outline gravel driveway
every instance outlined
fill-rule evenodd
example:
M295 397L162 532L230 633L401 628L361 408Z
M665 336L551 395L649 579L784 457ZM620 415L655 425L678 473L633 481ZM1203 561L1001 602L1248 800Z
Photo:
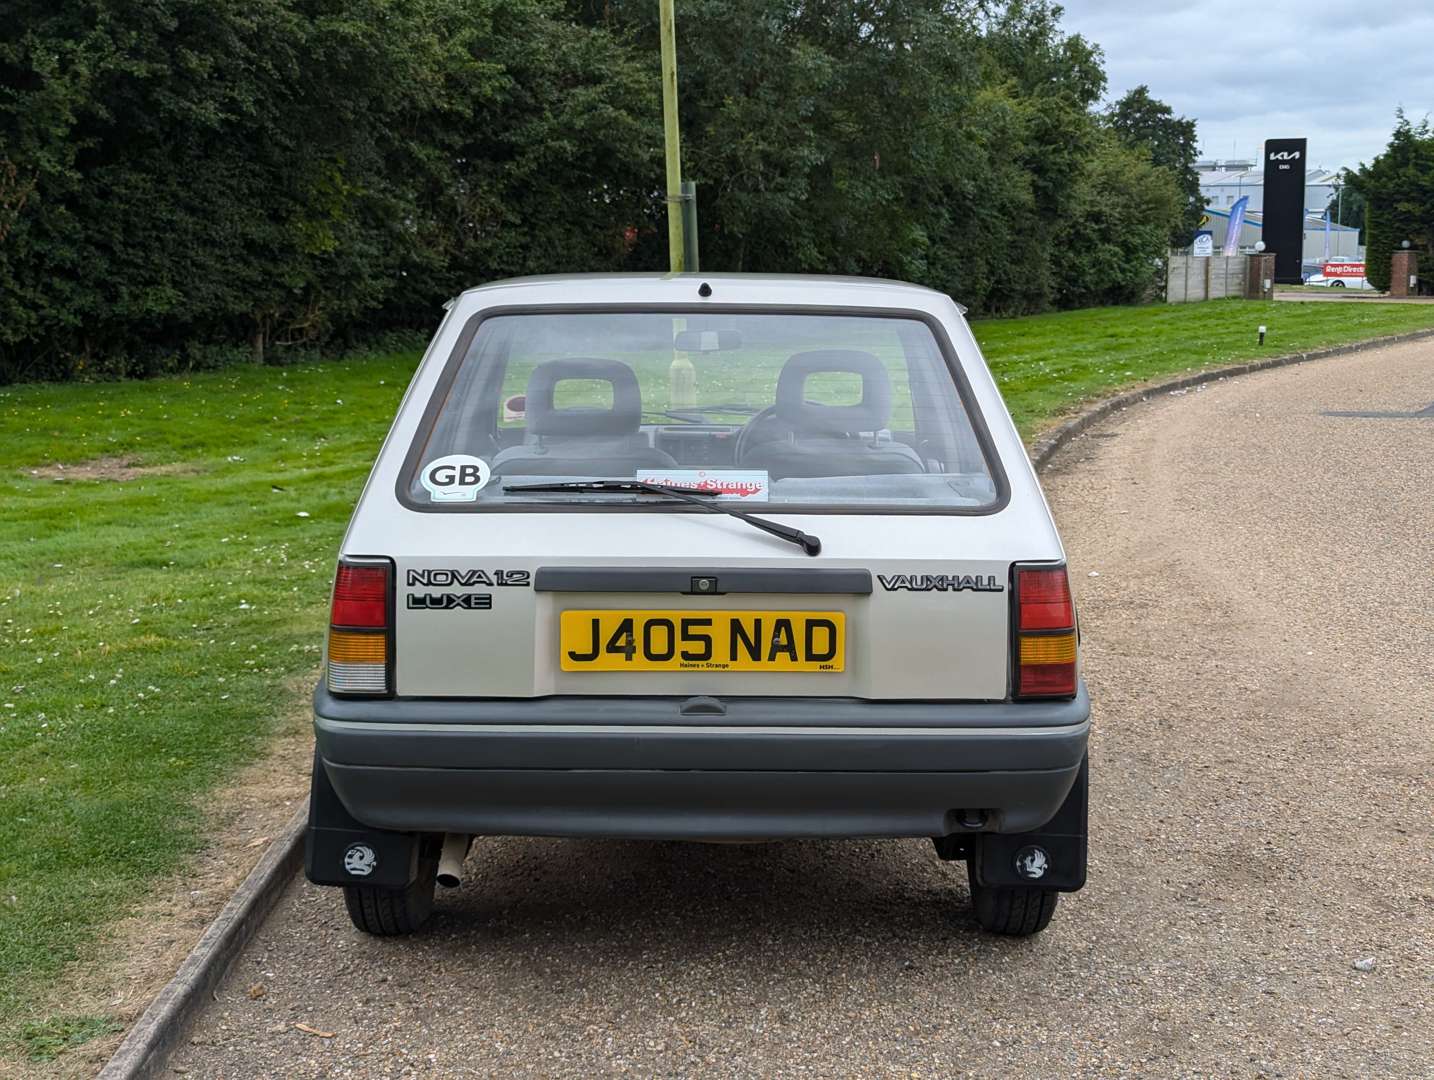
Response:
M963 868L939 862L927 841L779 843L759 846L489 839L476 844L463 888L443 895L430 930L410 941L371 940L350 929L339 893L295 882L172 1064L199 1076L609 1075L1434 1077L1434 416L1331 417L1324 410L1414 413L1434 402L1434 343L1420 342L1167 394L1078 440L1048 476L1047 487L1071 557L1097 724L1092 746L1091 884L1063 900L1049 931L1015 943L982 935L968 916Z

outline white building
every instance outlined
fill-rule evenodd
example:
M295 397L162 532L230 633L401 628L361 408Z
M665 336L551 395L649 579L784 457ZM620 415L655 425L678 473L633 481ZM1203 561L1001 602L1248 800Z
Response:
M1201 193L1210 209L1227 210L1242 196L1249 196L1248 211L1259 211L1263 210L1263 169L1249 160L1233 160L1221 161L1205 160L1196 162L1195 167L1199 177ZM1312 168L1307 171L1304 206L1307 212L1321 216L1339 186L1339 172L1320 168Z
M1325 220L1323 213L1307 212L1305 217L1301 258L1302 264L1311 266L1336 257L1362 259L1365 253L1364 247L1358 243L1359 230L1355 227L1343 226ZM1199 227L1212 233L1217 252L1223 244L1228 230L1230 214L1228 209L1211 206L1206 207ZM1241 252L1253 251L1255 244L1262 238L1263 212L1257 210L1246 213L1237 244Z

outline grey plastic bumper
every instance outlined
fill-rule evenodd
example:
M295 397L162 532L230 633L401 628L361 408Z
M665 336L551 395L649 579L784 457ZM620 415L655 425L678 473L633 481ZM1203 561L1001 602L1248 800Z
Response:
M1073 701L1020 704L875 703L845 699L725 699L721 716L683 714L683 699L554 698L516 701L424 700L358 701L335 699L320 687L314 699L319 756L337 796L356 819L378 829L479 834L699 838L805 836L938 836L962 831L971 811L984 811L988 831L1023 832L1038 828L1055 814L1078 775L1089 733L1089 703L1083 688Z

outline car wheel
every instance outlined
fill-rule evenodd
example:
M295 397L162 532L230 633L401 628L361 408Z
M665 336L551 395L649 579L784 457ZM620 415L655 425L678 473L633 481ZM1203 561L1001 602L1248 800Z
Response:
M968 861L967 866L973 912L980 926L986 931L1005 936L1022 937L1034 935L1045 929L1051 921L1060 895L1056 890L1028 887L993 887L980 885L977 880L973 861Z
M415 932L427 921L432 911L437 872L437 857L420 857L417 879L406 888L395 889L356 885L344 885L345 904L352 923L358 929L374 936L400 936Z
M1336 280L1330 283L1331 288L1337 288L1341 289L1345 288L1344 282Z

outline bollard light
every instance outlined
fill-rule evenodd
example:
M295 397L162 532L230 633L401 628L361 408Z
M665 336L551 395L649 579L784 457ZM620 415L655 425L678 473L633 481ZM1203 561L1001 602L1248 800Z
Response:
M1258 344L1262 346L1265 342L1266 330L1266 325L1260 325L1258 328Z

